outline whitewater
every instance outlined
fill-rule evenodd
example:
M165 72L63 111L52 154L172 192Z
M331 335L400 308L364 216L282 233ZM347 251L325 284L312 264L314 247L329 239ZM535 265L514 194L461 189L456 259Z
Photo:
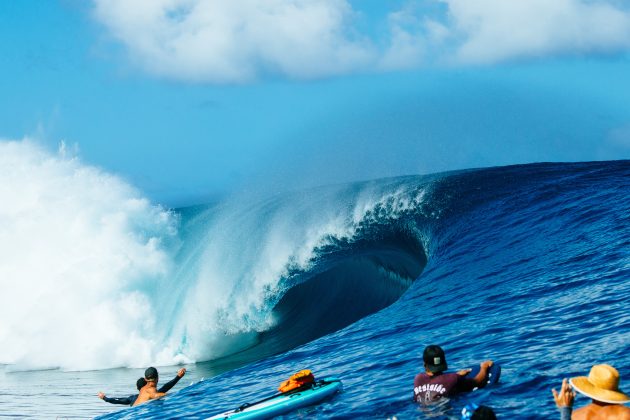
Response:
M171 210L152 202L122 178L87 164L64 148L53 154L28 141L0 142L0 365L0 416L47 417L90 417L111 412L110 417L203 418L271 393L291 373L308 367L317 375L342 377L345 391L329 402L301 413L306 417L456 418L464 403L476 398L495 408L501 417L555 417L550 390L566 376L586 374L593 363L614 364L623 378L630 378L630 279L630 161L534 164L382 179L272 194L236 194L219 201ZM503 365L502 383L494 389L455 399L429 410L412 403L412 378L421 368L422 347L436 343L445 347L450 366L463 368L490 357ZM132 410L109 405L94 396L100 389L121 397L133 393L135 380L149 364L159 366L164 380L183 364L190 371L171 396Z

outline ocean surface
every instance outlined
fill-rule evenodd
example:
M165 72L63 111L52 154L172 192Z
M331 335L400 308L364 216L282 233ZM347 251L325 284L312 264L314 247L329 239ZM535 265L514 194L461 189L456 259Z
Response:
M45 169L36 158L29 176L63 180L81 170L88 186L72 185L70 202L57 203L55 194L33 201L38 189L2 216L19 227L5 229L0 239L16 241L3 259L2 290L14 290L14 296L2 298L0 342L0 417L65 418L204 418L274 393L280 382L299 369L311 369L318 378L333 376L343 379L344 391L323 404L295 412L285 418L458 418L463 406L472 400L493 407L500 418L559 418L550 391L566 377L587 374L592 364L607 363L618 368L627 393L630 385L630 161L534 164L385 179L330 186L257 198L234 197L222 202L170 210L149 203L119 180L75 162L58 158ZM443 346L451 369L465 368L490 358L503 366L500 384L426 408L412 402L413 377L422 369L421 352L428 343ZM148 365L158 366L163 384L183 365L189 372L166 398L131 409L106 403L95 396L99 390L112 397L133 394L136 380ZM30 230L29 221L39 214L51 226L32 243L18 239ZM39 269L21 252L47 252ZM88 192L96 179L104 183L105 199ZM576 406L587 404L587 398L578 396ZM72 238L59 240L62 229Z

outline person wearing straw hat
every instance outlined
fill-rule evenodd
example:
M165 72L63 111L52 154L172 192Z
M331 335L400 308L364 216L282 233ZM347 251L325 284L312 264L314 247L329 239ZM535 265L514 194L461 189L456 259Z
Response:
M593 366L590 371L588 377L584 376L572 378L569 381L572 387L579 393L591 398L592 402L588 405L575 410L570 418L576 420L589 419L619 419L630 420L630 408L621 405L630 402L630 397L619 389L620 380L618 371L610 365L602 364ZM560 409L564 419L572 404L574 395L569 389L564 379L560 394L552 390L556 403Z

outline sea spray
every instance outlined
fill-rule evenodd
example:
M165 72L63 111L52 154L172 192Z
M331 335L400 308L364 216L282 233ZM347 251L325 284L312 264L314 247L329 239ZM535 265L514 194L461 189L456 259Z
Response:
M185 301L185 305L166 311L177 321L171 333L169 346L195 360L211 360L259 344L260 334L273 328L280 322L273 310L287 291L301 282L312 280L323 270L331 270L332 266L346 264L345 260L357 257L352 250L352 243L363 240L382 222L390 223L407 214L422 215L429 183L419 178L411 182L399 179L387 182L337 185L263 198L236 196L202 210L183 223L182 229L190 233L177 259L178 274L174 282L181 295L170 303ZM400 265L388 256L373 267L377 257L373 255L371 261L363 258L361 266L370 265L370 272L379 271L383 278L391 278L392 273L386 265ZM419 274L424 256L422 243L410 271Z
M4 292L0 298L0 362L12 369L102 369L120 366L135 367L212 360L256 346L281 322L275 309L289 290L306 281L337 288L336 282L348 282L343 294L350 287L362 288L368 302L355 313L340 314L338 328L364 315L366 307L372 312L394 301L422 271L427 243L418 220L426 215L436 218L436 209L427 206L432 183L421 177L331 186L268 197L234 196L215 204L169 211L148 201L141 193L119 177L83 163L64 147L56 155L28 140L0 143L0 281ZM284 351L297 343L275 334L273 351ZM363 277L362 283L346 272L351 269ZM284 302L282 310L293 310L291 302ZM370 296L387 296L377 302ZM310 334L299 339L313 339Z
M172 259L163 244L176 238L178 220L172 213L150 203L136 190L120 178L84 164L76 157L68 156L63 146L58 154L51 154L30 140L0 142L0 306L0 363L9 364L14 369L39 369L43 368L88 369L122 366L142 366L156 359L155 324L151 315L156 283L171 270Z

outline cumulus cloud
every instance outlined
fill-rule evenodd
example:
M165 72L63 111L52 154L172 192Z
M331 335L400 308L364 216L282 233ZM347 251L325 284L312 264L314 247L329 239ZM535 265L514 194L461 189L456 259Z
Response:
M610 1L568 0L514 0L510 1L496 0L443 0L448 6L448 18L449 36L453 38L456 45L453 61L459 63L491 63L514 58L544 56L551 54L561 54L603 52L612 52L630 48L630 11L622 9Z
M222 82L240 82L252 80L261 74L274 74L307 78L341 74L361 68L374 59L371 47L360 35L351 31L352 9L344 0L240 0L218 1L182 0L144 0L130 2L126 0L96 0L96 17L111 31L113 36L127 46L133 58L141 65L157 74L192 80Z
M355 9L348 0L228 0L95 0L94 15L115 39L125 46L132 61L152 74L181 80L220 83L238 83L252 81L267 75L303 79L359 72L387 71L440 63L460 65L495 63L516 58L538 57L556 54L608 53L630 50L630 10L621 2L614 0L440 0L410 1L402 8L382 17L385 29L362 33L358 24L370 11Z

